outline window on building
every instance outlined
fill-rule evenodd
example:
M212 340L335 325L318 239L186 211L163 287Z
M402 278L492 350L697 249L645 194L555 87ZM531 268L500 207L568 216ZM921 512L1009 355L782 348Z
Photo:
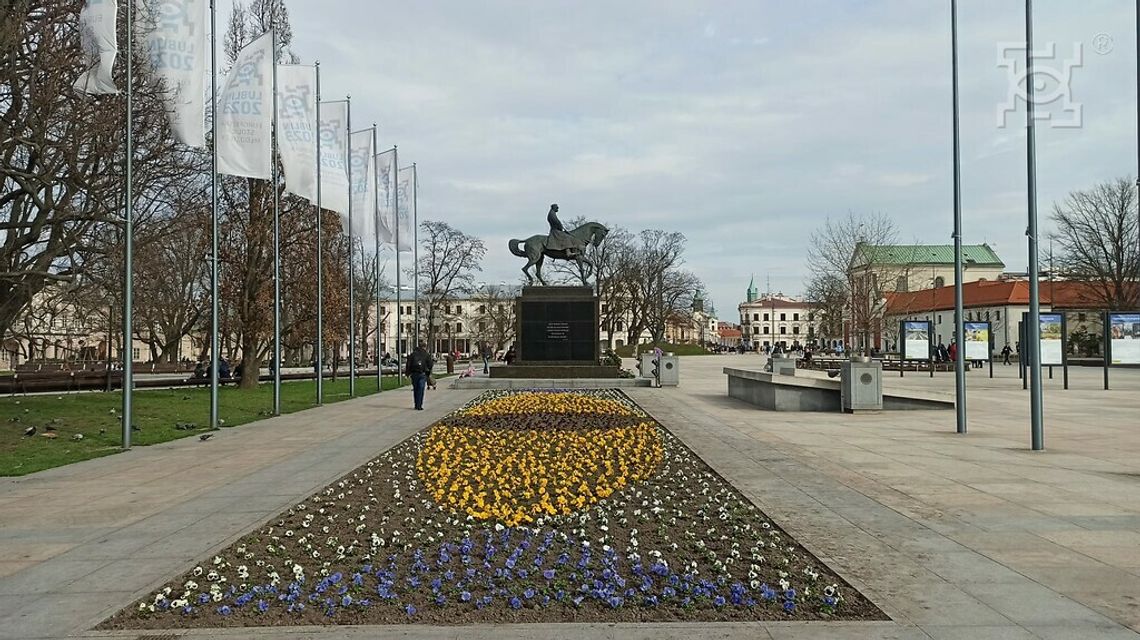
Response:
M616 330L619 331L625 330L623 328L623 320L621 319L617 319L616 322Z
M132 361L136 361L140 360L141 356L141 352L139 348L133 348L132 351Z
M786 313L780 313L780 321L786 321Z
M937 276L934 280L934 288L941 288L945 286L945 279L941 276Z
M766 322L770 320L769 315L768 313L764 313L763 316L763 320Z
M787 327L782 327L784 326L780 327L780 334L782 335L786 335L787 333Z
M461 315L462 313L462 309L461 305L456 304L458 305L455 305L455 315Z
M486 330L486 323L482 321L481 321L479 322L478 323L478 329L481 333L482 332Z
M770 326L766 325L765 325L763 329L763 333L765 334L769 334L771 331Z
M794 321L798 322L800 319L800 314L798 313L794 313L793 316L793 321Z
M896 280L896 292L904 292L908 291L908 281L906 276L899 276Z
M382 317L386 312L386 307L382 306L380 306L379 309L379 313Z
M794 326L793 329L792 333L796 335L798 335L800 332L800 327L798 326Z
M608 308L608 304L606 303L602 303L601 306L601 311L602 313L606 313Z
M810 322L814 322L814 313L809 313L808 317L808 321Z
M754 321L758 321L759 319L759 314L754 313L753 315L753 319Z
M463 326L461 322L456 322L455 327L455 332L458 333L462 333L463 331Z
M761 329L757 326L754 326L753 329L753 334L755 335L759 335L760 331L758 330Z
M1078 321L1082 322L1086 320L1086 314L1082 312L1083 313L1078 313Z
M479 313L482 314L486 314L486 305L480 305L479 308Z
M995 316L996 320L1000 321L1001 319L1001 311L999 310L997 311L995 311Z

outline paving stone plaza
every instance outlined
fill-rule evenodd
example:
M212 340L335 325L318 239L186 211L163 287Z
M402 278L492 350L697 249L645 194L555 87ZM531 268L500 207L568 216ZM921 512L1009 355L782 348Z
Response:
M1100 369L1071 369L1070 390L1062 391L1060 373L1045 382L1046 452L1029 451L1028 397L1012 367L996 367L993 380L976 371L969 373L969 435L955 434L953 411L904 411L854 415L767 412L727 397L723 367L762 367L761 356L683 357L680 388L626 390L629 395L774 521L886 613L890 622L792 622L431 626L410 624L388 627L292 627L178 631L92 631L100 622L297 502L475 397L479 392L441 388L429 393L426 411L410 412L410 391L399 390L225 430L208 443L189 438L0 482L0 638L373 638L663 638L1072 639L1140 637L1140 438L1137 428L1140 370L1113 371L1113 391L1102 391ZM884 386L952 394L952 374L887 376Z

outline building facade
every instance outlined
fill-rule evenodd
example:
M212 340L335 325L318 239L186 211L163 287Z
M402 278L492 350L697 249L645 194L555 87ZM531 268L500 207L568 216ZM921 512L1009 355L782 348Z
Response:
M746 301L739 305L741 340L746 348L751 350L769 348L776 346L786 349L796 348L814 343L818 337L819 326L814 312L806 301L781 294L768 294L761 297L753 282L748 287Z

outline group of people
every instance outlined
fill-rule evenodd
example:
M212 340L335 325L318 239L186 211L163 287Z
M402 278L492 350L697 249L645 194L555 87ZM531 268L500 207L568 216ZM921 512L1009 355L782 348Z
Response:
M243 374L244 366L240 361L236 367L231 368L230 360L223 356L218 360L218 376L219 380L240 380ZM202 380L208 380L210 373L210 362L201 360L196 363L192 378Z

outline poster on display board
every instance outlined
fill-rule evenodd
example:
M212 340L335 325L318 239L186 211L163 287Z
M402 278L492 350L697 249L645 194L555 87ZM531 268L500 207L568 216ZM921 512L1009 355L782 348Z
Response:
M931 323L927 321L913 321L905 320L901 322L900 332L902 348L902 360L931 360Z
M1107 317L1109 344L1110 363L1114 365L1121 364L1140 364L1140 312L1108 312Z
M974 360L979 361L989 361L991 357L990 337L991 333L991 323L987 321L979 321L975 322L964 322L964 359L968 361Z
M1059 313L1041 313L1039 317L1040 325L1040 342L1041 364L1045 366L1055 365L1059 366L1064 364L1064 349L1066 342L1064 333L1065 325L1064 315Z

